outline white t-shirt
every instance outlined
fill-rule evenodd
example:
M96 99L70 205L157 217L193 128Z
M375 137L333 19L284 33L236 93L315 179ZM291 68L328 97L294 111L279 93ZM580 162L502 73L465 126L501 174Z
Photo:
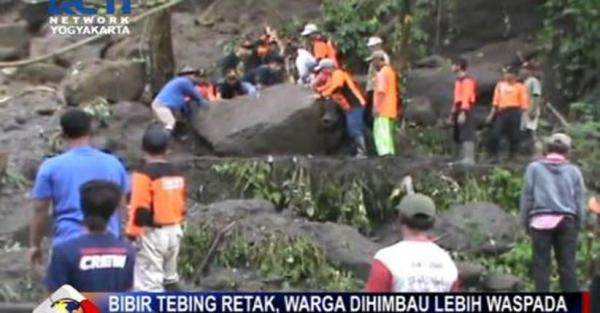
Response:
M295 61L296 66L299 76L298 82L301 84L309 83L309 81L311 74L311 70L316 64L316 60L308 50L300 48L298 51L297 57Z
M391 276L392 280L391 288L393 292L450 292L458 279L458 271L456 266L449 254L435 243L431 242L409 241L402 241L394 245L385 248L377 252L375 256L375 260L381 262L388 270Z

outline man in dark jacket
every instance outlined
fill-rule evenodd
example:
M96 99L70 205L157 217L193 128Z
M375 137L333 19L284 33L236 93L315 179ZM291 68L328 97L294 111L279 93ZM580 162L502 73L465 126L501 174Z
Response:
M585 185L580 169L568 161L568 155L571 148L571 139L567 134L558 133L551 136L548 140L544 159L531 163L527 168L524 178L524 184L521 199L521 221L532 239L533 249L533 269L535 288L537 292L548 292L550 288L551 260L551 252L553 249L559 265L560 283L563 292L575 292L579 291L576 273L576 255L578 234L584 223L584 203Z

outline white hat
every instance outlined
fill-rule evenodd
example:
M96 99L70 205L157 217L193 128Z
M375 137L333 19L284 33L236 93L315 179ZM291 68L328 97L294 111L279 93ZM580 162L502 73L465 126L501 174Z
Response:
M562 133L555 133L547 139L547 143L550 144L558 144L563 145L570 149L572 144L572 140L571 137L566 134Z
M379 37L373 36L374 37L370 37L367 44L367 47L372 47L378 45L383 44L383 40Z
M307 36L319 31L317 25L313 24L307 24L304 28L303 32L300 34L303 36Z
M318 72L324 69L330 69L334 67L335 67L335 62L331 59L321 59L318 64L314 69L315 72Z

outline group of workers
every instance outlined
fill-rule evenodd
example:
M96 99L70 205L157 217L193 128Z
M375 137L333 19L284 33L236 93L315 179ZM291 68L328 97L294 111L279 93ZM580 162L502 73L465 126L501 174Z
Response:
M187 67L165 86L152 103L152 109L163 127L150 126L144 134L140 144L145 156L143 165L129 176L118 159L91 146L91 116L80 110L69 110L61 116L60 125L69 150L43 162L38 171L32 194L35 210L30 229L30 261L41 261L43 232L51 216L54 222L45 287L50 293L66 283L83 292L157 291L178 290L177 259L183 233L182 226L186 213L186 180L165 157L179 111L187 114L208 101L250 93L269 84L286 80L272 80L283 68L283 57L270 36L263 36L257 46L244 41L237 51L224 59L222 71L226 79L218 85L211 84L205 72ZM368 59L369 69L366 93L343 66L333 43L321 33L315 24L307 24L302 34L309 45L295 44L296 82L315 91L315 99L334 102L345 112L348 136L353 141L356 157L366 157L365 128L372 127L377 154L381 156L395 155L396 151L394 142L395 124L401 111L398 77L383 46L382 38L372 37L366 42L372 53ZM576 277L575 258L578 232L583 225L585 187L580 170L568 160L572 142L568 135L557 133L547 140L543 158L532 163L526 170L521 200L521 213L523 225L532 238L536 291L549 291L550 257L553 248L559 261L562 290L575 291L579 288ZM425 195L413 194L405 196L398 208L404 241L379 251L375 256L366 290L378 292L446 292L459 290L458 271L449 254L433 242L428 232L434 225L436 213L435 203ZM522 67L525 81L521 84L515 69L508 69L494 91L493 108L486 121L492 124L490 154L497 160L501 140L506 136L513 156L525 132L534 138L540 113L541 85L529 64ZM450 119L454 126L454 138L462 150L461 163L474 164L475 132L473 109L477 101L477 81L468 72L467 61L456 58L452 66L457 76ZM590 199L589 208L600 215L599 198ZM124 224L120 212L125 206L128 213ZM121 230L121 224L126 225L125 234ZM129 238L128 243L119 238Z
M41 262L43 254L42 242L47 225L53 224L48 266L44 285L50 294L66 283L83 292L122 292L132 290L150 292L158 292L166 290L178 290L177 260L183 231L182 226L186 214L186 186L185 179L166 158L170 136L162 127L150 126L143 135L141 147L144 153L144 165L129 175L124 166L116 157L94 148L91 143L92 117L82 110L74 109L62 114L60 121L63 136L68 150L60 155L45 160L38 170L32 193L34 201L34 214L30 228L30 244L29 259L34 265ZM129 214L123 214L127 206ZM121 229L126 225L124 235Z

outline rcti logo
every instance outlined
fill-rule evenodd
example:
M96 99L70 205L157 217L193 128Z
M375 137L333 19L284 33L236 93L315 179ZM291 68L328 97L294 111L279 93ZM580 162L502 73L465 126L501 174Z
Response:
M93 7L86 6L83 0L49 0L49 13L52 15L94 15L98 14L98 9ZM106 0L106 15L114 15L116 12L116 4L117 0ZM131 15L131 0L122 0L122 14L127 15Z

